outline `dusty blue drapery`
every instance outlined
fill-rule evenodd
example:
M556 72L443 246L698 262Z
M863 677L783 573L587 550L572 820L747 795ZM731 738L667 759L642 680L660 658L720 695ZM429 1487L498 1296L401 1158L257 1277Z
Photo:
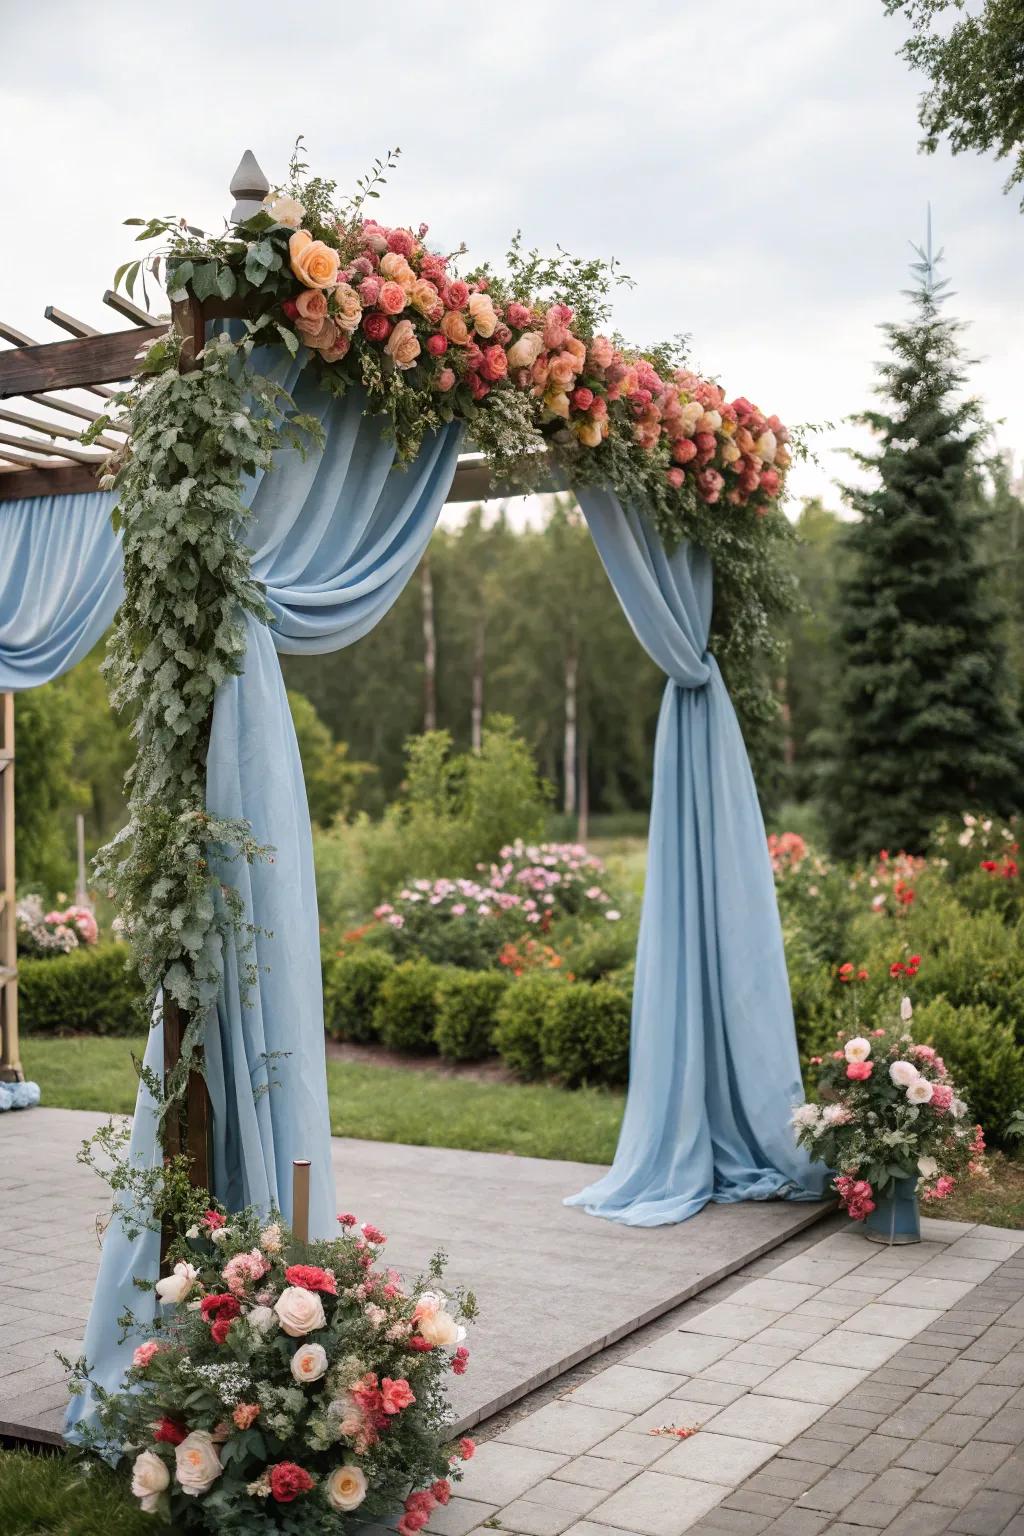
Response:
M712 610L712 569L706 552L682 544L669 555L646 519L604 490L582 489L578 496L604 567L637 638L668 678L658 724L646 884L636 963L628 1101L613 1167L605 1177L569 1200L593 1213L642 1227L685 1220L710 1200L725 1202L776 1197L819 1197L824 1179L794 1142L788 1114L803 1097L781 932L762 819L742 735L718 667L706 650Z

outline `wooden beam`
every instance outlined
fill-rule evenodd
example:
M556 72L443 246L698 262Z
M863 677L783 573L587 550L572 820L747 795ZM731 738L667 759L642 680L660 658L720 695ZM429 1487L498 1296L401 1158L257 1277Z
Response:
M55 462L50 465L34 465L9 472L0 472L0 503L39 496L80 494L98 490L97 477L94 469L86 465L76 464L59 464Z
M158 318L133 303L124 296L108 289L103 293L103 303L134 323L138 326L145 328L158 323Z
M50 441L37 441L5 432L0 430L0 445L7 445L21 451L56 457L78 463L99 465L104 462L104 456L89 453L80 449L67 447Z
M74 402L63 400L55 395L37 392L26 392L24 398L34 403L44 405L51 409L87 422L95 422L102 413ZM116 427L112 424L109 430L121 432L127 435L127 428Z
M99 384L124 380L131 375L139 354L146 346L166 334L166 324L147 328L104 334L62 342L28 346L0 354L0 398L49 390L79 387L92 388Z
M0 407L0 420L57 438L79 442L81 435L81 429L68 427ZM124 446L120 440L101 435L95 441L102 446L112 449Z
M34 339L12 326L0 320L0 339L5 339L13 346L21 348L28 347L35 347L39 345ZM88 382L79 386L102 398L107 399L112 397L113 392L107 388L97 383Z
M66 312L52 305L47 305L44 311L44 317L52 323L67 331L73 336L80 339L100 334L97 328L77 319Z

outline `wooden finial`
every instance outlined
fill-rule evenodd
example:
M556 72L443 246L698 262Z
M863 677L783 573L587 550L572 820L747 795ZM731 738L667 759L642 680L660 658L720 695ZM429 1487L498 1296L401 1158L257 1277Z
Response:
M230 218L233 224L251 217L258 212L269 189L269 182L251 150L246 149L232 178L229 189L235 199Z

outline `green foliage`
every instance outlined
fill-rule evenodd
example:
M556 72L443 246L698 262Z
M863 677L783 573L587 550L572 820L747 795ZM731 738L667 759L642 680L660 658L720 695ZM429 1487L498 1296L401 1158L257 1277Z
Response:
M336 956L323 956L325 1029L333 1039L366 1042L376 1037L375 1011L382 986L395 967L390 957L379 948L362 945Z
M0 1528L6 1536L152 1536L153 1517L142 1512L130 1496L127 1468L115 1470L101 1463L86 1464L68 1454L57 1455L24 1449L0 1450Z
M493 1054L493 1040L497 1009L510 983L498 972L452 971L444 976L439 985L437 1018L433 1035L441 1056L456 1061L476 1061Z
M1012 1139L1006 1134L1015 1110L1024 1103L1024 1052L1011 1024L1001 1019L996 1011L981 1004L959 1005L941 996L915 1010L913 1027L915 1039L935 1046L956 1081L964 1086L976 1121L983 1125L989 1145L1006 1145Z
M352 761L349 756L347 743L336 741L308 698L290 689L287 696L296 733L311 820L314 826L326 827L338 816L349 817L355 808L365 779L374 773L373 765Z
M49 958L22 958L18 965L19 1025L24 1034L48 1034L62 1032L86 1032L101 1035L134 1035L146 1021L146 994L136 973L128 967L128 952L123 944L102 944L95 947L82 947L65 955Z
M887 13L903 12L913 24L914 33L899 51L908 62L930 78L930 87L920 100L919 121L926 134L921 147L931 154L945 138L955 155L970 150L1013 160L1005 191L1024 182L1024 7L1021 0L983 0L980 11L968 15L961 0L885 0ZM952 7L958 13L951 26L934 27Z
M635 950L637 933L634 922L610 922L599 917L589 922L580 922L572 926L571 933L561 925L553 936L554 946L564 954L567 967L578 980L599 981L620 970L631 962Z
M566 983L559 977L545 971L525 975L508 988L500 1001L495 1017L493 1043L504 1063L521 1078L531 1080L543 1077L542 1035L545 1017L556 990Z
M69 847L69 832L73 832L76 806L72 776L72 739L60 692L49 686L20 693L16 701L16 748L18 763L15 778L15 831L19 880L41 885L51 892L73 885L74 866Z
M1009 689L1000 616L983 581L978 526L969 506L979 435L979 405L962 394L967 365L959 346L960 324L941 316L942 291L930 253L922 253L911 321L885 327L891 356L880 368L877 389L887 409L865 413L862 419L878 435L878 452L855 457L875 474L876 487L847 492L860 518L844 532L840 552L839 680L834 695L834 740L825 809L834 849L844 856L887 848L922 852L936 819L979 802L1004 815L1021 803L1024 738Z
M438 1014L438 993L441 974L439 968L424 960L410 960L395 967L380 986L373 1018L373 1031L384 1044L392 1049L417 1053L429 1053L435 1049L435 1031Z
M541 1052L545 1068L569 1087L585 1083L619 1085L626 1082L628 1076L631 1010L629 998L611 983L602 982L597 984L571 983L557 989L545 1014L541 1039Z

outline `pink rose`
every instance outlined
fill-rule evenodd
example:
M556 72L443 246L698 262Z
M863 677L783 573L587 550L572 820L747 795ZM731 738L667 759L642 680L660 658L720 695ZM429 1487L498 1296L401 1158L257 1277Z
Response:
M306 320L315 321L318 327L327 316L328 310L327 296L322 289L311 289L303 292L296 298L295 302L298 315Z
M446 279L446 258L433 253L427 253L421 263L421 276L432 282L440 289Z
M932 1108L941 1113L945 1113L950 1108L954 1096L952 1087L947 1084L937 1083L933 1085L932 1097L930 1101Z
M724 484L723 476L715 470L707 469L700 472L697 477L698 492L707 504L714 504L718 499Z
M449 309L456 310L462 309L469 300L469 287L464 281L456 279L449 282L443 293L443 299Z
M768 496L773 497L777 494L780 483L780 478L778 472L774 469L767 469L762 472L760 476L760 489L764 491Z
M594 399L594 394L590 389L584 386L580 386L574 390L571 396L571 401L574 407L581 411L588 411L593 403Z
M351 347L351 337L346 332L339 330L337 338L331 346L319 349L322 360L326 363L333 363L341 360L347 355Z
M684 471L678 467L674 467L667 470L666 478L669 485L677 489L683 485L685 477Z
M411 257L416 251L416 242L410 231L405 229L394 229L389 232L387 238L387 246L389 251L397 253L407 258Z
M867 1060L863 1061L855 1061L848 1063L846 1073L847 1078L856 1081L865 1081L871 1077L873 1072L873 1062Z
M501 345L492 345L482 349L482 356L480 364L480 371L484 378L492 382L496 382L506 377L508 370L508 363L506 355Z
M507 306L506 313L506 318L509 324L515 328L521 330L530 326L534 318L533 312L529 307L514 301Z
M440 334L436 334L429 337L427 343L427 350L431 355L436 357L444 355L448 348L449 343L446 337Z
M443 368L434 382L434 387L441 392L446 392L452 389L456 382L456 376L454 372L451 368Z
M672 457L679 464L684 464L693 460L697 454L697 448L692 439L680 438L673 443L672 450Z
M377 302L380 309L386 315L392 315L400 313L406 306L406 292L399 283L392 281L387 281L381 287Z
M382 285L380 279L375 276L366 276L359 285L358 294L362 304L366 307L372 307L378 302Z

